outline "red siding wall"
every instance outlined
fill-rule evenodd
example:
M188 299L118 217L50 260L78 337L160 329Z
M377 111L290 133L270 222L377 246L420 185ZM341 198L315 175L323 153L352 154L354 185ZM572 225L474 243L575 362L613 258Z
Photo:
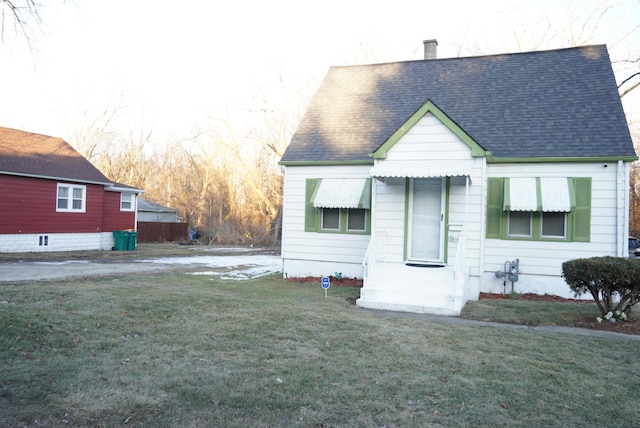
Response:
M66 213L56 212L57 199L57 184L65 181L61 181L24 177L0 175L0 233L6 234L29 233L86 233L107 232L122 228L135 228L134 212L120 213L120 193L114 192L106 192L103 185L86 184L86 213ZM115 212L114 218L110 219L109 215L103 214L104 204L109 204L109 213ZM103 225L103 219L109 218L109 226Z
M103 231L109 231L131 229L136 229L135 215L135 211L120 211L121 193L118 192L104 191Z

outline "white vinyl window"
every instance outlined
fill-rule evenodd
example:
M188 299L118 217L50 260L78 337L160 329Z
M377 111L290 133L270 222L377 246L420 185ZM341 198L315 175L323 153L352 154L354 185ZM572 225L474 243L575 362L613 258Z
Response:
M366 209L349 209L347 213L347 231L366 231Z
M336 208L322 208L322 230L340 230L340 209Z
M121 193L121 211L133 211L134 209L134 195L130 193Z
M508 214L508 236L519 237L531 237L532 213L527 211L510 211Z
M57 191L57 205L56 210L59 212L86 212L86 186L82 185L58 184Z
M565 212L541 212L541 237L548 238L559 238L563 239L567 237L566 218L567 216Z

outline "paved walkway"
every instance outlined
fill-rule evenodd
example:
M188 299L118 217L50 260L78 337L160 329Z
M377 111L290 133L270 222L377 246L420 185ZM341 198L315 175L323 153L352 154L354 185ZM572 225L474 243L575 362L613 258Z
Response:
M0 283L5 282L14 282L58 280L68 278L82 278L96 276L131 274L145 273L163 271L174 269L172 265L166 265L147 263L125 262L98 262L75 260L67 260L69 261L51 262L36 262L32 261L16 262L8 262L0 263Z
M511 329L516 330L533 330L582 336L607 338L621 340L640 341L640 336L627 334L588 329L557 326L550 325L546 326L530 326L502 323L473 320L447 316L424 314L367 309L363 309L383 316L422 319L437 322L464 325Z

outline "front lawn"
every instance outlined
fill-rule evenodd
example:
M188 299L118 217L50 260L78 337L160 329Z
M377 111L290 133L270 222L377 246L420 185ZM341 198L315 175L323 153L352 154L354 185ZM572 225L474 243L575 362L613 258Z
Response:
M138 276L26 284L0 284L0 426L108 426L200 427L293 426L309 427L538 426L632 426L640 419L640 341L578 336L531 330L450 324L406 317L391 317L358 308L350 303L358 294L358 288L330 287L327 299L320 284L298 284L271 277L247 281L226 281L197 275L157 274Z
M549 325L581 328L635 335L640 335L639 308L631 312L629 318L623 322L612 323L607 321L598 322L597 318L600 314L596 303L590 300L563 299L555 296L523 295L517 294L513 295L485 294L481 293L480 300L467 302L460 317L468 319L515 324L533 326Z

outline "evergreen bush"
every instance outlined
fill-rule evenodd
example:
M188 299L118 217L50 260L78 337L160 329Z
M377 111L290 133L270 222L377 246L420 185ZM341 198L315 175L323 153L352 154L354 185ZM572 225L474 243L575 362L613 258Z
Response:
M633 305L640 301L640 262L630 259L607 256L570 260L562 264L563 277L577 297L588 292L591 294L601 313L598 319L599 321L608 320L612 322L626 319L629 315Z

